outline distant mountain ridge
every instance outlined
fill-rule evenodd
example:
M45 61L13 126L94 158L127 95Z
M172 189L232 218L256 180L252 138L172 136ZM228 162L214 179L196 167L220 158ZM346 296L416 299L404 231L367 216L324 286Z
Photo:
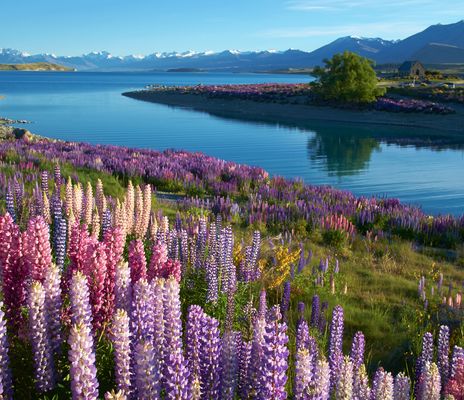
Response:
M80 56L57 56L53 54L39 54L33 55L12 49L0 49L0 63L7 64L35 63L44 62L57 64L83 71L139 71L185 69L200 69L206 71L267 71L289 69L310 68L321 64L325 58L330 58L334 54L348 50L369 58L379 64L388 63L400 63L406 60L417 59L429 64L454 63L464 63L464 21L446 25L433 25L423 31L402 40L392 41L376 38L362 38L350 36L340 38L320 48L310 52L292 49L284 51L247 51L227 50L220 52L173 52L155 53L145 56L139 55L115 56L105 51L93 52Z

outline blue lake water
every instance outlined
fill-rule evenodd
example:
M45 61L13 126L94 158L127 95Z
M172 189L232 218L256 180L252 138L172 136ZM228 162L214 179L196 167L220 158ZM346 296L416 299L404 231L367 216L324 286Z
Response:
M302 177L307 183L330 185L349 190L359 195L399 197L404 202L420 205L426 212L464 214L464 138L451 138L432 132L401 128L371 127L309 121L302 126L233 120L195 111L138 101L121 96L121 92L142 88L148 84L191 84L279 82L309 82L310 77L299 75L174 73L66 73L0 72L0 94L6 97L0 101L0 116L33 121L28 127L34 133L67 140L157 149L178 148L203 152L220 158L263 167L272 174L288 177Z

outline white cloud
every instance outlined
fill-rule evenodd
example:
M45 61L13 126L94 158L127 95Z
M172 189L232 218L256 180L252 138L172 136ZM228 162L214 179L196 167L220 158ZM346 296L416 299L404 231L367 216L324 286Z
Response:
M370 37L375 36L382 36L391 37L394 32L395 38L416 33L428 26L420 24L413 24L409 22L371 23L328 26L294 27L272 29L259 33L259 36L274 38L304 38L322 36L343 35L366 36Z
M398 11L406 7L417 6L424 7L437 4L437 2L433 0L391 0L387 2L372 0L289 0L285 2L285 8L289 10L300 11L333 11L357 8L372 9L383 9L395 7L400 7Z

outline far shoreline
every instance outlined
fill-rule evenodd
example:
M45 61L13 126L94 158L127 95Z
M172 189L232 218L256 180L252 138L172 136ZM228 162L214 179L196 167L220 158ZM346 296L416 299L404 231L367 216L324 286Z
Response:
M427 129L464 134L464 106L457 104L453 104L456 114L441 115L418 113L397 113L373 110L351 110L325 106L280 103L260 102L256 101L230 98L213 98L203 94L192 94L165 92L165 91L140 90L122 93L122 95L130 98L177 107L187 108L210 113L216 115L246 120L258 118L263 121L278 123L284 121L297 124L311 121L334 122L369 125L397 126Z

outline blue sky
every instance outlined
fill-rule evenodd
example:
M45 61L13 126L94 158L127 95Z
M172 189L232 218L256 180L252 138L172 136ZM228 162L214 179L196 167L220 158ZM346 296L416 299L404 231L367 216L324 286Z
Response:
M2 15L0 26L0 47L14 48L32 53L47 52L62 55L76 55L92 51L106 50L116 55L145 54L161 51L217 51L225 49L253 50L298 48L305 50L312 50L341 36L352 35L400 39L436 23L452 23L464 18L464 0L231 0L16 0L12 1L2 0L0 11Z

